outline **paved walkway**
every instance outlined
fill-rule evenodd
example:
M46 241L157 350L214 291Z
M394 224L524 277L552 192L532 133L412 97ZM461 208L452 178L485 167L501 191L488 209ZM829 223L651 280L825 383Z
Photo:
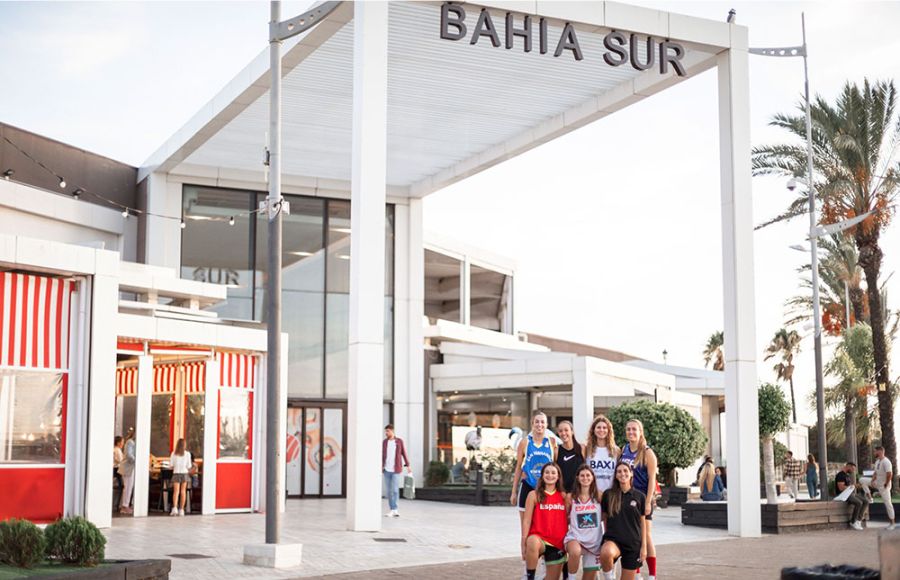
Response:
M779 579L781 568L789 566L807 567L825 563L858 565L878 569L877 534L885 527L876 523L875 528L862 532L843 532L827 531L764 537L755 539L734 539L729 541L694 544L666 544L658 548L659 575L666 580L695 580L699 578L722 580L746 580ZM426 578L430 580L493 579L517 579L521 577L521 561L517 558L499 559L421 567L412 567L328 576L330 580L398 579Z
M211 516L115 518L112 528L105 531L108 538L107 557L124 559L147 558L172 558L172 580L293 578L319 577L337 574L377 570L358 577L374 578L390 577L388 570L402 566L418 568L438 564L443 565L510 558L514 569L518 567L519 542L518 515L513 507L480 507L420 501L401 501L401 518L383 520L383 531L376 533L349 532L345 530L344 500L290 500L285 514L283 541L303 543L303 563L299 568L281 571L246 566L241 563L243 545L264 542L264 516L260 514L226 514ZM732 543L724 531L685 527L680 524L680 509L659 510L654 517L657 545L726 539L715 544ZM513 577L504 573L487 576L479 573L464 572L441 577L457 580L479 577L494 578ZM188 554L202 557L192 559L174 558L171 554Z

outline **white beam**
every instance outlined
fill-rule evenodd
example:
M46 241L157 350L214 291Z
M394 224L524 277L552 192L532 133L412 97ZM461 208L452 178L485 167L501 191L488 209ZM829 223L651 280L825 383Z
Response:
M217 464L216 460L218 443L217 439L219 418L218 413L218 393L220 382L220 367L216 358L212 358L206 362L205 368L206 376L206 389L204 397L204 420L203 461L202 502L201 511L203 515L215 515L216 496ZM262 377L266 373L260 373Z
M148 513L149 489L149 472L151 427L151 419L153 384L153 356L141 354L138 358L138 379L136 399L135 438L134 497L133 517L146 517Z
M759 498L758 402L757 397L753 238L750 155L749 75L746 27L731 26L734 47L718 56L723 267L725 359L725 396L728 415L726 440L729 474L728 525L730 534L745 537L759 536L761 532L761 512Z
M387 48L388 4L384 2L358 2L353 4L354 17L353 70L353 106L351 184L351 235L348 424L347 525L352 531L378 531L381 526L380 476L383 381L385 248L384 244L386 185L387 79Z

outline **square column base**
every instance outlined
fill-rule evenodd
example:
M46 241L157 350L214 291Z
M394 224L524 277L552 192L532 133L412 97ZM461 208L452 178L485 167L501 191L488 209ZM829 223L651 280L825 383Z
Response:
M301 564L302 556L302 544L255 544L244 546L243 564L247 565L274 568L285 568L296 567Z

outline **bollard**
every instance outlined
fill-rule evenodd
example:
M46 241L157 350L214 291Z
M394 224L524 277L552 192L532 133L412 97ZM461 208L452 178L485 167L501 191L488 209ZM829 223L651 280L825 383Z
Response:
M484 497L483 480L483 470L479 468L476 472L475 505L485 505Z

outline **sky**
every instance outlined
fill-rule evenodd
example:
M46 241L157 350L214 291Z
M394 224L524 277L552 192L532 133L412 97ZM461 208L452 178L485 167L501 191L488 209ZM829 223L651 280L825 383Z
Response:
M517 329L615 349L660 362L666 349L670 365L703 366L702 351L709 334L723 327L716 74L713 69L635 105L430 196L424 204L427 229L510 258L517 263L516 306ZM266 46L268 2L49 3L0 2L0 62L6 78L0 87L1 121L138 166ZM805 3L787 2L634 2L644 6L719 20L735 7L739 23L749 26L751 46L793 46L801 43L800 12L806 12L811 90L833 101L844 82L900 77L900 2ZM761 380L773 381L772 361L762 362L762 350L786 319L784 301L801 292L797 270L810 256L788 248L803 241L805 219L761 229L754 234L758 371ZM785 142L787 136L767 124L775 112L792 112L803 94L801 59L751 57L751 129L753 145ZM782 178L753 179L754 222L758 223L777 214L792 198ZM801 422L815 422L806 398L815 386L811 331L797 328L806 337L796 362L795 381ZM885 274L900 270L900 224L895 224L882 238ZM900 274L889 282L894 309L900 308ZM308 2L283 2L283 15L299 14ZM893 375L900 371L900 357L894 356Z

